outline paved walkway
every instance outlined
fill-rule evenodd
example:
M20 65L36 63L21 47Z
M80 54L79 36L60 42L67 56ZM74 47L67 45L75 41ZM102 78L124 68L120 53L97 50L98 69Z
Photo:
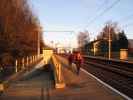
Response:
M31 71L26 73L26 74L23 75L20 79L16 81L16 80L10 84L10 85L4 92L0 97L0 100L48 100L49 98L49 90L54 88L54 82L52 76L51 69L50 71L49 66L45 66L41 67L37 66L36 68Z
M106 87L95 79L89 75L87 74L82 70L81 71L79 76L76 75L76 70L75 66L72 67L68 66L68 64L67 60L61 57L58 57L59 59L62 63L64 65L62 69L64 77L66 84L66 88L64 89L55 90L50 92L50 94L51 100L126 100L118 94Z

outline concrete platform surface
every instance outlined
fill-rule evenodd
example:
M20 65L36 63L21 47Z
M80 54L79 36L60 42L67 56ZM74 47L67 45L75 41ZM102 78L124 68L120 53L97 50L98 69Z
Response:
M68 64L67 60L63 58L58 56L58 58L61 62L63 66L62 69L62 73L63 73L66 85L66 89L54 90L50 92L51 98L50 100L125 100L124 98L117 93L108 88L99 82L91 76L83 71L84 70L81 70L79 75L76 74L76 68L73 64L73 66L68 66Z
M68 66L68 64L67 60L63 58L58 56L58 60L61 61L62 65L63 65L61 71L62 69L62 71L66 85L66 87L62 89L56 89L52 86L54 86L53 80L51 77L51 71L48 71L46 70L50 68L45 67L39 68L41 67L36 67L32 72L24 76L24 77L17 81L13 82L9 88L0 96L0 100L125 100L124 98L115 92L111 90L86 73L82 70L81 70L79 75L76 74L76 67L74 66Z
M28 73L28 72L22 76L19 80L16 81L16 80L11 83L10 84L10 85L4 92L0 97L0 100L47 100L49 97L49 90L54 88L54 83L52 73L50 68L49 70L49 66L43 66L42 68L38 67L40 68L35 68L35 69Z

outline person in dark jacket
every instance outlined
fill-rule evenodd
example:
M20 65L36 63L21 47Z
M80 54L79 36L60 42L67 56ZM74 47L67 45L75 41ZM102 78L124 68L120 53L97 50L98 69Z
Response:
M68 59L69 65L72 66L73 60L73 55L74 54L70 53Z
M82 66L83 62L83 58L80 52L78 52L74 54L75 62L77 69L77 75L79 75L80 69Z

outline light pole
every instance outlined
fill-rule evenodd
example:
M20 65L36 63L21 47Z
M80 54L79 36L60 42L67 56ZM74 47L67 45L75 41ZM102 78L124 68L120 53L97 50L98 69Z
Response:
M97 44L93 43L93 51L95 57L96 49L96 45Z
M109 29L109 41L108 39L109 43L109 47L108 56L109 61L111 58L111 38L110 29L110 25L108 31Z
M71 46L72 42L73 39L72 38L73 32L70 32L69 45L70 46L68 46L71 52L72 52L71 47L72 49L72 44Z
M41 33L39 32L42 32L42 27L39 27L39 30L37 30L37 55L39 58L40 52L40 38L41 34L40 36Z
M40 33L38 31L37 35L38 33L38 37L37 46L37 54L39 58L40 52Z
M94 57L96 54L96 47L97 43L93 43L93 49Z
M51 41L51 48L55 49L54 48L54 41Z

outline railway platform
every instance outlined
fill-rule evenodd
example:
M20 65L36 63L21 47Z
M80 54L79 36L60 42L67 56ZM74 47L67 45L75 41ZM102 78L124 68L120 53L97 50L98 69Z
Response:
M62 57L58 56L58 60L62 63L62 71L64 78L64 79L66 86L64 89L56 89L51 91L50 94L50 100L126 100L126 98L125 98L116 92L107 87L100 82L96 79L90 74L83 69L82 68L79 75L76 74L76 67L74 66L68 66L68 63L66 59Z
M87 72L83 69L82 68L78 76L76 73L76 67L74 66L68 66L68 63L66 59L60 56L56 56L56 57L61 64L62 65L61 69L64 81L66 86L63 88L59 89L55 89L54 86L53 78L51 78L51 74L52 74L51 70L49 71L47 71L43 65L43 62L42 62L35 67L36 68L29 73L28 73L20 80L13 82L9 88L5 91L3 95L0 96L0 100L125 100L129 99L122 96L122 95L115 91L114 91L100 82L93 76Z

